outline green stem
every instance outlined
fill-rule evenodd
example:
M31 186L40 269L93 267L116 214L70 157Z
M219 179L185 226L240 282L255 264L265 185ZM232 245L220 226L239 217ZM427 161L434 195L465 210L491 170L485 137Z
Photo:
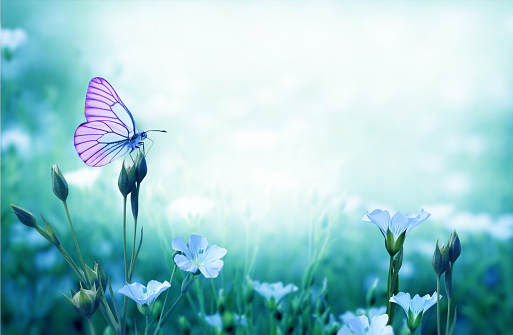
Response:
M171 315L174 309L178 303L186 294L186 291L185 293L181 293L180 295L171 307L169 311L167 312L166 313L163 318L160 319L155 331L154 331L153 335L157 335L160 330L162 326L167 320Z
M87 318L90 328L91 334L94 335L95 335L94 325L93 324L91 318Z
M127 198L128 197L124 196L123 205L123 246L124 256L125 276L125 280L127 284L129 283L128 272L127 263L126 242L126 216ZM127 310L128 299L126 296L124 299L123 315L122 318L121 334L125 333L126 318Z
M446 331L446 335L448 335L449 334L450 318L451 299L452 298L448 297L448 301L447 316Z
M131 263L130 268L136 267L135 266L135 256L136 242L137 224L137 217L134 217L134 230L133 245L132 252ZM137 184L136 187L137 188L133 191L137 192L137 195L139 195L139 184ZM129 278L131 281L131 275L130 273Z
M391 304L390 299L392 295L393 288L392 287L392 281L393 261L393 257L394 256L390 255L390 260L388 277L387 288L387 302L386 313L389 317L388 323L386 324L391 325L392 323L391 308Z
M437 276L437 334L440 335L441 331L440 330L440 302L439 304L440 296L440 276Z
M270 333L271 335L275 335L276 333L276 329L274 323L274 316L272 311L270 311L270 318L269 322L270 326Z
M144 335L147 335L148 329L149 328L148 325L148 318L150 317L146 316L146 323Z
M159 319L158 326L159 328L160 326L164 310L166 306L167 301L170 289L170 287L166 292L164 303L163 303ZM175 265L172 272L169 283L172 285L172 283L176 269L176 263ZM148 327L149 328L152 326L155 321L155 319L153 319L150 323Z
M71 229L74 240L78 254L82 267L85 275L86 272L85 264L84 262L81 254L76 236L71 219L66 201L63 201L63 203L67 216ZM88 283L87 276L85 276L86 280L87 284Z

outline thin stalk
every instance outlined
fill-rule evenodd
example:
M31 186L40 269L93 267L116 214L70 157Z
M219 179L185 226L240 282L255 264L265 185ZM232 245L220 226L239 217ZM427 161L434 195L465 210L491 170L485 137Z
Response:
M441 331L440 330L440 302L439 304L440 296L440 276L437 276L437 334L440 335Z
M388 277L387 288L387 303L386 314L389 316L388 325L391 325L393 320L392 321L391 314L391 304L390 299L392 295L393 288L392 287L392 281L393 261L393 257L394 256L390 255L390 260Z
M166 313L163 318L160 319L155 331L154 331L153 335L157 335L160 330L162 325L168 320L171 315L171 314L178 303L186 294L186 291L185 293L181 293L180 295L171 307L169 311L167 312Z
M95 335L94 325L93 324L91 318L87 318L89 324L90 330L92 335Z
M126 242L126 216L127 198L128 197L124 196L123 203L123 246L124 256L125 276L125 280L127 284L129 283L128 272L127 263ZM122 321L121 330L121 334L125 334L126 317L127 311L128 297L124 297L124 303Z
M131 262L131 266L129 267L135 267L135 255L136 243L137 225L137 221L138 223L137 217L134 217L134 231L133 244ZM137 188L133 191L137 192L137 195L139 195L139 184L137 184L136 187Z
M170 287L166 292L164 303L163 303L159 319L158 326L159 327L161 322L164 310L166 306L167 301L170 289ZM172 283L176 269L176 263L175 265L172 272L169 283L172 285ZM149 328L152 326L155 321L155 319L153 319L150 323L148 327Z
M84 263L79 247L75 232L73 226L66 201L63 201L63 203L67 216L71 229L74 240L78 254L84 273L86 273L85 263Z
M271 335L275 335L276 333L276 329L274 323L274 318L273 313L271 310L269 314L270 316L269 322L270 326L270 333Z
M148 318L150 317L146 316L146 323L144 335L147 335L148 329L149 328L148 325Z
M451 303L451 299L452 298L448 297L448 301L447 316L446 331L446 335L450 334L449 333L450 325L450 313Z

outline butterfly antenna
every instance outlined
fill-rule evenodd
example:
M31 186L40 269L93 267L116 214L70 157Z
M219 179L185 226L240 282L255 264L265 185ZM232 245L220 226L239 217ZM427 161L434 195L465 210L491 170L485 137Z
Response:
M167 131L165 130L148 130L145 132L153 132L151 131L156 132L160 132L167 133Z

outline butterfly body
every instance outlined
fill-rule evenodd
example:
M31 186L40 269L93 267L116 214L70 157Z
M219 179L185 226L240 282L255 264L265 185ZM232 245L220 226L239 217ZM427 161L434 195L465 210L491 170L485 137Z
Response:
M95 167L104 166L128 152L131 152L144 145L143 141L147 138L147 132L138 130L132 115L111 85L104 78L96 77L91 80L88 87L85 104L85 114L87 122L80 124L75 133L74 140L75 147L79 156L87 165Z

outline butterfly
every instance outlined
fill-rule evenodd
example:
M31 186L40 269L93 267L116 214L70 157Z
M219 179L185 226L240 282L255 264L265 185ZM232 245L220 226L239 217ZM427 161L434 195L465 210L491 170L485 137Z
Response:
M142 146L144 151L144 145L143 140L147 139L147 132L152 131L167 132L164 130L157 130L139 131L132 115L108 81L99 77L94 77L89 83L85 103L85 114L87 122L80 124L77 129L74 135L74 144L80 158L88 165L93 167L97 167L106 165L130 151L130 153Z

